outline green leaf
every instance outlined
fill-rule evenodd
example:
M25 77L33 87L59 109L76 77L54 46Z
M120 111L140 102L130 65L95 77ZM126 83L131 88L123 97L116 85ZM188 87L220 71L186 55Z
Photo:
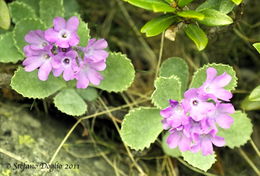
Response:
M13 37L11 32L10 32L0 35L0 44L1 48L0 57L0 62L4 63L8 63L10 62L15 63L19 61L19 60L23 60L23 56L19 53L17 49L14 45Z
M260 85L258 86L250 93L249 98L250 101L260 101Z
M39 15L39 8L40 10L39 5L39 0L16 0L17 2L21 2L27 4L29 6L36 12L37 16Z
M77 92L84 100L89 101L93 101L97 99L98 97L98 93L96 89L92 87L89 87L85 89L76 89Z
M178 5L179 7L183 7L187 5L193 1L194 0L178 0Z
M207 68L212 67L216 69L219 75L225 72L231 76L232 78L231 82L224 88L227 90L234 90L237 85L237 80L236 73L231 66L223 64L219 64L213 63L212 64L208 64L203 66L203 67L199 69L195 72L192 80L190 86L190 88L199 88L206 80L206 72Z
M198 20L198 22L200 22L202 24L209 26L217 26L228 25L232 23L233 23L233 22L232 18L231 18L224 13L221 12L213 9L206 9L201 11L199 11L205 15L205 16L203 20Z
M226 144L227 146L231 148L238 147L245 144L250 138L251 135L253 131L253 127L251 121L247 116L246 114L241 112L242 111L236 111L235 113L231 115L233 117L234 121L234 122L231 127L232 128L226 129L219 129L219 131L217 135L225 138Z
M176 9L172 7L163 0L123 0L133 5L147 10L151 10L155 12L174 12Z
M156 109L157 108L145 107L141 107L137 109L132 109L124 118L121 129L120 134L123 141L125 143L133 149L138 150L142 150L146 147L149 148L150 144L154 142L162 131L163 129L162 122L161 124L162 117L160 114L160 110Z
M171 57L173 58L169 58L163 62L161 66L159 75L162 77L169 77L173 75L177 76L180 79L182 91L181 95L186 90L189 79L189 71L188 66L184 59L183 59L179 57Z
M233 2L237 5L238 5L244 0L230 0Z
M173 76L166 78L168 77L160 77L155 80L155 88L156 88L152 95L152 101L155 106L161 109L165 108L169 106L169 100L172 99L177 101L181 100L182 97L181 92L181 84L180 80L177 76L173 75Z
M37 98L41 99L49 96L66 86L65 82L63 80L50 75L48 80L46 81L42 81L38 79L38 73L37 75L38 70L36 70L32 72L25 72L23 68L19 67L12 78L11 83L11 87L17 92L25 97L32 98Z
M146 34L147 37L155 36L161 33L167 29L170 25L177 21L177 20L176 16L170 14L167 14L160 16L153 19L149 21L142 27L141 32Z
M199 11L207 9L214 9L221 12L225 14L227 14L232 11L235 6L236 5L232 2L228 0L207 0L199 6L197 7L196 11Z
M24 39L25 36L29 31L34 30L45 30L45 26L41 20L37 19L27 18L29 19L23 19L17 23L13 31L13 35L15 46L18 48L19 52L23 54L23 49L25 45L27 45L26 41Z
M12 19L13 22L16 23L21 20L25 18L35 18L36 16L35 12L31 7L24 3L17 1L10 3L9 6L10 11Z
M187 11L183 11L177 12L177 15L184 18L189 18L193 19L202 20L204 19L204 14L201 13L196 11L190 10L185 10Z
M0 28L2 28L6 30L9 29L11 21L9 11L7 5L4 0L0 0Z
M227 0L221 0L220 5L218 10L221 12L225 14L227 14L232 11L235 6L236 5L232 2Z
M64 0L64 1L65 17L69 17L78 12L79 12L80 8L78 3L77 0Z
M78 29L78 32L77 32L80 39L79 47L80 46L85 46L83 47L87 46L88 42L90 38L90 31L88 27L88 24L83 21L80 16L81 15L75 15L78 16L80 21Z
M99 88L105 90L109 92L120 92L126 90L132 83L134 79L135 75L135 71L133 66L130 60L124 55L120 53L110 53L108 58L106 62L107 66L105 70L101 72L104 78L99 86L96 86Z
M169 136L169 133L168 133L164 135L162 141L162 148L165 154L166 154L172 157L177 157L181 156L181 153L179 149L177 148L173 148L175 149L169 148L169 147L166 141L168 136Z
M241 103L241 109L243 109L245 111L260 110L260 101L251 101L249 100L249 96L247 96Z
M69 88L71 89L64 89L57 94L54 98L54 104L60 111L65 113L69 115L75 116L79 116L84 114L87 110L87 105L84 101L77 93L75 89Z
M206 172L207 170L211 168L212 165L216 162L215 155L216 154L208 155L205 156L200 153L202 152L193 153L189 151L185 152L182 152L182 155L185 161L186 161L191 165L194 167L198 168Z
M254 43L253 45L256 49L258 52L259 54L260 52L260 43Z
M39 4L40 6L40 16L41 18L45 23L48 27L52 26L54 18L60 16L58 17L63 17L64 15L64 13L63 0L40 0Z
M208 40L207 36L203 30L197 25L193 24L189 24L184 30L187 36L196 44L197 48L199 51L203 50L207 46Z

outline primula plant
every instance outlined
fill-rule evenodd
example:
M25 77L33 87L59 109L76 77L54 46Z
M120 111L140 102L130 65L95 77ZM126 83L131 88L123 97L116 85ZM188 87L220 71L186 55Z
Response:
M156 158L156 166L162 161L159 175L183 175L187 174L175 166L175 159L192 170L203 175L216 176L211 172L214 163L218 163L220 175L224 175L220 159L224 150L232 153L237 150L251 167L256 174L260 174L259 170L243 151L240 147L249 142L259 156L259 151L251 138L253 131L253 123L251 111L260 110L260 84L251 91L241 90L239 82L243 82L238 56L243 52L248 52L250 56L254 56L254 52L260 52L260 43L234 28L234 33L244 40L249 50L243 50L232 58L225 56L225 64L219 63L217 59L208 57L206 47L209 41L207 34L213 35L216 31L229 30L223 27L230 25L229 29L238 24L232 24L238 20L233 9L242 8L242 0L207 0L203 1L187 0L109 0L110 7L105 7L109 13L104 13L98 9L94 9L95 15L88 15L84 10L86 3L94 3L101 7L96 1L89 2L78 0L14 0L7 3L3 0L0 0L0 63L12 67L8 87L14 95L27 102L32 103L30 111L35 106L35 102L42 102L46 117L49 108L53 108L54 116L62 116L77 120L62 140L46 165L52 165L61 149L76 159L95 159L100 156L114 169L115 175L158 175L151 172L153 165L147 167L141 162L150 158ZM147 37L161 35L160 50L151 49L154 43L157 48L157 41L152 44L143 39L130 15L123 4L127 4L131 8L139 8L150 11L150 15L144 15L145 20L150 19L139 31ZM170 48L175 40L177 33L184 34L195 43L196 47L190 55L175 46L174 51ZM19 147L25 145L29 147L42 142L42 138L38 140L27 134L22 134L18 136ZM120 26L127 21L134 32L141 46L127 42L136 40L127 30L123 32L123 38L112 36L121 32ZM80 123L84 129L81 138L74 143L66 143L69 137ZM23 163L31 162L22 161L21 157L4 150L0 146L0 152ZM102 118L101 126L96 126L96 116L109 116L109 121ZM86 154L82 151L90 144L95 149ZM33 129L40 128L35 119L30 121ZM74 6L79 3L83 6L81 13ZM255 25L244 22L246 26L255 30ZM228 44L224 43L221 49L214 45L214 50L221 50ZM119 51L131 55L131 60L124 54L110 50ZM164 46L164 38L170 39L169 44ZM2 173L0 169L0 175L10 175L9 170ZM129 172L125 171L125 163L129 163ZM95 163L91 163L91 167L96 165L100 168L104 166ZM186 45L185 37L178 41ZM166 59L162 56L166 49L168 53ZM119 7L120 14L114 15L118 12L113 7ZM117 162L118 158L122 158L127 162ZM12 134L7 130L3 134L7 136ZM158 61L151 57L159 54ZM121 20L115 20L116 25L112 23L115 17ZM259 61L254 57L255 63L260 65ZM105 15L99 19L98 13ZM170 167L169 172L162 168ZM147 156L149 152L156 156ZM183 57L176 57L184 52ZM102 23L94 23L101 19ZM104 32L98 31L100 26ZM72 175L79 174L76 170ZM136 70L131 61L136 64ZM243 94L242 98L236 94ZM0 144L2 139L0 130ZM251 79L249 75L245 79ZM62 123L61 117L58 122Z
M21 67L18 68L11 81L11 87L16 91L25 97L42 99L49 97L53 97L55 106L61 111L68 114L77 116L82 115L87 111L87 105L84 101L89 101L88 95L97 95L96 87L111 92L119 92L128 88L134 79L134 68L130 61L124 54L109 52L107 40L103 39L90 38L89 31L87 23L83 22L77 13L75 16L68 16L69 12L65 12L61 1L43 0L39 2L40 8L39 13L29 5L23 2L16 1L9 4L10 10L15 27L12 31L1 35L0 45L5 46L4 51L0 55L0 61L4 63L12 62L13 63L23 60ZM50 4L58 8L50 12L46 10Z

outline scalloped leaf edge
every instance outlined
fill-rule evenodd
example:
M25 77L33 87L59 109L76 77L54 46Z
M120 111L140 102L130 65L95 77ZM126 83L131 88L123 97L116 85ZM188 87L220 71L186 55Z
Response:
M128 61L130 65L133 69L132 75L133 73L132 80L128 83L130 84L128 84L124 87L122 89L112 90L108 91L110 90L103 89L98 86L94 86L93 84L93 87L109 92L109 93L114 92L116 93L124 91L128 89L132 84L135 78L135 72L136 74L133 63L132 64L131 59L128 58L126 54L122 54L121 52L109 52L109 54L113 54L122 56L124 59Z
M158 108L154 107L148 107L140 106L142 107L135 108L129 111L124 117L124 119L121 125L120 134L120 136L123 142L132 149L136 150L137 151L141 150L139 151L141 151L145 149L146 148L148 149L151 145L151 144L155 142L158 137L163 130L163 127L162 130L154 140L155 141L153 141L150 143L141 148L136 148L133 146L124 141L122 135L121 131L123 128L124 124L127 120L129 116L129 114L130 116L132 112L133 113L142 109L146 109L159 110Z
M57 105L57 103L55 103L57 99L57 95L58 97L60 93L61 94L63 90L66 90L66 88L65 89L58 90L60 91L54 96L53 101L54 106L61 112L71 116L81 116L85 114L88 110L87 109L88 107L86 103L83 98L79 95L77 91L73 89L75 92L84 103L85 107L85 109L84 113L80 114L70 114L61 110ZM67 88L67 89L71 89L69 88Z
M13 2L8 5L10 10L10 12L12 12L12 9L11 11L13 4L17 4L22 6L26 8L31 12L33 12L31 13L35 15L31 18L37 18L35 10L30 6L25 3L24 3L20 1L15 1ZM11 18L13 19L13 22L17 23L18 22L22 20L23 19L20 20L16 20L16 18L13 18L12 13L11 14ZM22 18L24 19L26 18Z
M24 55L20 53L21 52L17 49L18 48L14 46L15 50L16 48L17 54L18 52L21 56L21 59L18 59L15 61L2 62L2 60L0 63L13 63L14 64L18 62L19 61L23 60L24 59ZM8 32L0 35L0 39L1 41L3 37L4 38L6 35L10 34L13 39L13 35L12 32Z
M162 107L157 103L155 102L153 96L154 98L154 94L155 94L158 87L157 86L157 82L161 80L162 79L172 79L172 78L176 79L176 80L178 83L180 87L180 91L182 91L182 87L181 82L179 77L175 75L173 75L169 77L165 77L161 76L156 79L154 83L155 90L153 92L151 96L151 101L157 108L162 109L164 108ZM181 94L181 92L179 93ZM183 95L179 95L181 96Z
M234 91L237 86L238 80L238 79L236 75L236 73L233 68L232 66L226 64L214 63L211 63L203 65L203 67L201 67L195 72L194 73L192 77L192 80L191 80L189 88L191 88L191 84L192 85L194 81L194 77L198 74L199 71L205 68L205 69L209 67L217 65L218 66L223 66L231 68L231 69L235 76L234 83L235 84L231 86L234 88L230 89L226 89L232 91L233 89Z
M46 24L39 18L25 18L23 19L16 23L16 24L12 32L13 35L14 45L23 56L24 56L24 52L20 49L15 38L16 38L16 36L15 32L17 28L18 25L24 21L28 20L33 21L39 21L46 29Z

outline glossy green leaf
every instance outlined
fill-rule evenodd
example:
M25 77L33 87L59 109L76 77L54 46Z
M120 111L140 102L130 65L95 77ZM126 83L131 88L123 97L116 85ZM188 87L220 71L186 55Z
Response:
M177 12L177 15L184 18L190 18L199 20L203 20L204 18L204 14L201 13L196 11L190 10L185 10L187 11L183 11Z
M34 30L45 30L45 26L43 22L41 20L37 19L27 18L29 19L23 19L17 23L13 31L13 36L15 45L22 54L23 54L23 49L25 45L27 45L26 41L24 39L25 36L29 31Z
M207 9L199 11L205 15L205 16L203 20L198 20L198 22L200 22L202 24L209 26L219 26L228 25L232 23L233 23L233 22L232 18L231 18L224 13L221 12L213 9Z
M15 63L24 58L22 54L19 53L17 49L14 45L13 37L11 32L10 32L0 35L0 44L1 48L0 57L0 62L4 63L8 63L10 62Z
M199 51L203 50L207 46L208 40L207 36L203 30L197 25L193 24L189 24L189 26L188 24L184 30L187 36L196 44L197 48Z
M130 60L124 55L120 53L110 53L108 58L106 62L107 66L105 70L101 72L104 78L99 86L96 86L99 88L105 90L109 92L120 92L126 90L132 83L134 79L135 75L135 71L133 66Z
M260 43L254 43L253 45L260 54Z
M186 90L189 79L189 69L187 64L185 60L181 58L177 57L171 57L173 58L169 58L162 63L159 74L162 77L170 77L173 75L177 76L179 79L181 83L182 95L185 90Z
M176 9L172 7L163 0L123 0L133 5L147 10L151 10L155 12L174 12Z
M160 110L156 109L157 108L145 107L141 107L137 109L132 109L124 118L121 129L120 134L123 141L125 143L133 149L138 150L142 150L146 147L147 149L150 145L150 144L154 142L162 131L163 129L162 122L161 124L162 117L160 114Z
M36 70L32 72L25 72L23 68L19 67L12 78L11 83L11 87L17 92L25 97L32 98L38 98L40 99L45 98L53 94L64 87L66 87L66 83L62 79L54 77L55 76L50 75L47 81L42 81L38 79L38 73L37 75L38 70Z
M54 98L54 104L60 111L65 113L69 115L75 116L79 116L84 114L87 110L87 105L84 101L78 94L75 89L69 88L71 89L64 89L57 94Z
M207 156L202 155L201 152L193 153L189 151L185 152L182 152L182 155L185 161L186 161L191 165L194 167L198 168L206 172L207 170L211 168L211 167L216 161L215 154L209 155L205 155Z
M21 2L27 4L29 6L36 12L37 16L39 15L39 8L40 10L39 5L39 0L16 0L17 2Z
M217 135L225 138L226 144L229 148L239 147L242 145L243 145L249 140L251 135L253 131L253 127L251 121L247 116L246 114L241 112L242 111L236 111L235 113L231 115L233 117L234 121L234 122L231 127L232 128L226 129L220 129Z
M221 0L220 5L218 10L223 13L227 14L232 11L235 6L236 5L232 2L228 0Z
M21 20L25 18L35 18L36 16L35 12L31 7L24 3L17 1L10 3L9 6L10 11L12 19L13 22L16 23Z
M97 99L98 98L98 94L97 89L96 89L92 87L89 87L85 89L76 89L77 92L84 100L89 101L93 101Z
M241 109L243 109L245 111L260 110L260 101L251 101L249 100L249 96L245 98L241 103Z
M214 9L223 13L226 14L232 11L235 6L235 4L229 0L206 0L206 1L197 7L196 11L199 11L207 9Z
M197 88L201 86L206 80L206 72L207 68L212 67L216 69L219 75L225 72L231 76L232 78L231 82L224 88L227 90L234 90L237 85L237 80L236 73L231 66L223 64L219 64L214 63L210 64L205 65L201 68L197 70L194 74L192 81L190 85L190 88Z
M238 5L244 0L230 0L233 2L237 5Z
M260 85L258 86L250 93L249 98L250 101L260 101Z
M187 5L193 1L194 0L178 0L178 5L179 7L183 7Z
M173 148L175 149L169 148L169 147L166 141L168 136L169 136L169 133L168 133L164 135L162 141L162 148L165 154L166 154L172 157L177 157L181 156L181 153L179 149L177 148Z
M165 108L169 106L169 100L171 99L179 101L182 97L181 92L181 84L180 79L176 76L174 75L170 77L160 77L155 80L155 88L156 88L152 95L152 101L155 106L161 109Z
M40 0L39 4L40 6L40 16L43 21L49 27L53 25L53 20L54 18L60 16L58 17L63 17L64 15L64 11L63 0Z
M80 46L86 47L90 38L90 31L88 27L88 24L83 21L80 16L81 15L76 15L79 17L80 21L79 25L78 30L77 32L80 39L79 47Z
M161 33L167 29L170 25L177 21L177 20L176 16L170 14L166 14L155 18L148 22L142 27L141 32L146 34L147 37L155 36Z
M4 0L0 0L0 28L2 28L6 30L9 29L11 22L9 11L7 5Z

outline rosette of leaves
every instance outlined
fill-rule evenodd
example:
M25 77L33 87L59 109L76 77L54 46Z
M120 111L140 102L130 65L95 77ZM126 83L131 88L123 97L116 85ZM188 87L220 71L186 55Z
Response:
M133 5L144 9L154 11L152 12L164 13L156 17L149 21L141 28L141 32L146 34L147 37L150 37L158 35L164 31L168 29L174 33L176 32L175 28L178 28L178 26L181 26L186 34L196 45L199 51L203 50L207 46L208 40L207 36L205 32L199 25L211 26L222 26L231 24L233 22L232 18L227 15L230 11L231 12L235 5L239 5L242 0L207 0L194 9L190 9L190 3L194 0L123 0ZM178 25L183 23L185 25Z
M135 150L142 150L145 148L149 148L152 143L154 143L159 136L163 131L161 120L164 118L160 114L160 110L167 107L169 99L181 100L184 92L188 87L189 75L188 66L184 59L177 57L173 57L164 61L160 69L159 76L154 83L155 89L151 97L152 102L156 107L142 107L131 110L124 118L120 134L123 142ZM219 131L218 136L225 137L226 145L231 148L238 147L245 144L249 140L252 133L252 125L250 120L244 112L238 111L231 115L234 119L234 122L230 129L223 129ZM175 157L181 157L191 165L200 169L205 172L216 162L216 154L204 156L200 153L182 152L177 149L171 149L166 142L167 133L162 135L162 147L165 154ZM236 74L232 67L228 65L214 63L205 65L197 70L193 75L189 88L197 88L201 86L206 79L206 69L213 66L217 71L218 75L225 72L232 76L232 81L224 88L231 91L234 90L237 84L237 79Z
M110 52L106 62L107 66L105 70L101 72L104 78L104 79L100 85L95 87L93 86L86 89L76 89L74 80L67 82L50 74L48 81L40 81L37 76L37 70L30 72L25 72L22 67L18 67L11 81L11 87L17 92L25 97L37 99L42 99L50 97L54 99L55 106L61 111L69 115L78 116L85 114L87 110L87 101L94 101L98 96L97 88L110 92L120 92L126 90L131 84L133 82L135 73L134 68L130 60L127 56L120 53ZM75 0L48 0L17 0L8 4L12 22L14 23L13 30L7 31L0 35L0 44L2 48L0 55L0 63L16 63L25 59L23 48L26 44L24 37L29 31L38 29L43 30L49 27L51 27L53 19L57 16L68 18L72 15L76 15L80 18L81 17L77 14L78 6ZM86 46L90 37L88 26L81 18L77 34L80 36L80 46ZM0 0L0 10L2 7L2 1ZM0 15L4 12L0 11Z

